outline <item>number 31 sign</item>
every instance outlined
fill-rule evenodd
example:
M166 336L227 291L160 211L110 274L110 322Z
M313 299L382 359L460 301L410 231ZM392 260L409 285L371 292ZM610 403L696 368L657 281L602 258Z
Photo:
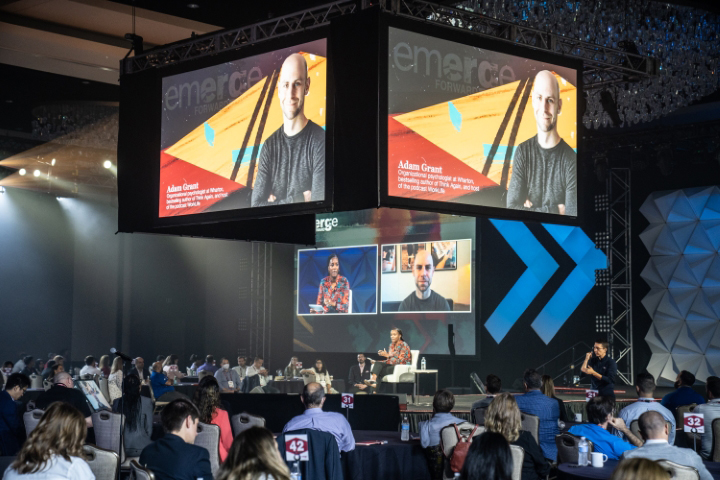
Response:
M700 413L685 412L684 415L684 432L700 433L704 433L704 415Z
M294 461L298 460L305 461L309 461L309 447L307 438L307 434L294 434L290 435L286 435L285 439L286 461Z

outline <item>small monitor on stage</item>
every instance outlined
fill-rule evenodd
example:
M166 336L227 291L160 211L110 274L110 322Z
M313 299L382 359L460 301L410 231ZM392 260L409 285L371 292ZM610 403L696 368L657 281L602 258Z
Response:
M111 410L111 406L96 383L92 380L80 380L75 382L76 388L83 392L94 411Z

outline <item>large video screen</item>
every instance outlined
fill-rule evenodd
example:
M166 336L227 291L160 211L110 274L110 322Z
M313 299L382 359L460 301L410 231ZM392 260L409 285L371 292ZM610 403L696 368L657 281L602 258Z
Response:
M448 354L448 324L454 324L456 354L475 355L474 279L475 218L424 212L382 208L369 210L316 215L316 249L298 249L296 260L296 318L294 324L294 345L296 351L373 353L388 346L390 328L399 327L410 347L428 354Z
M162 81L162 105L160 167L159 218L222 211L322 202L326 199L325 154L327 55L327 41L323 39L180 74L164 77Z
M539 212L577 217L577 71L571 68L437 38L391 27L389 31L388 62L388 146L387 188L389 197Z

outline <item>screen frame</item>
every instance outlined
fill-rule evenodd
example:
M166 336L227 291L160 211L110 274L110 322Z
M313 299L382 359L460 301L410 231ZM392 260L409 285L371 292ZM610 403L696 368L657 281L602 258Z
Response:
M584 179L586 175L584 161L585 153L582 129L583 92L582 61L523 46L514 45L504 41L491 39L469 32L460 31L455 27L424 23L411 19L384 14L380 16L380 32L378 95L380 121L378 125L378 156L380 205L384 207L399 208L471 216L486 216L496 218L506 218L524 221L563 224L575 226L581 225L585 208L585 193L588 186ZM577 103L578 107L576 113L577 133L577 207L578 215L574 217L555 214L432 200L423 200L392 196L388 192L389 165L388 138L389 70L388 60L390 27L443 40L449 41L542 62L552 63L556 65L575 70L577 74Z

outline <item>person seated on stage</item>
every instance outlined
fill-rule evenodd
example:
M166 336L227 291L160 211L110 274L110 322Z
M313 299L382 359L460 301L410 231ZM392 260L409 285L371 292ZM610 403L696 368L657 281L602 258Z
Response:
M377 390L379 389L383 377L392 373L395 365L412 365L412 354L409 345L403 340L403 331L399 328L395 327L390 330L391 343L387 350L378 351L378 355L386 358L386 360L380 361L370 360L373 364L371 370L371 380L367 382Z
M533 369L529 369L524 372L523 378L525 390L525 394L516 396L516 400L520 411L539 417L539 440L540 446L545 455L545 458L551 461L555 461L557 457L557 449L555 441L555 437L559 432L558 425L559 413L559 409L557 401L546 396L540 391L542 384L541 374Z
M631 432L622 419L613 417L612 413L614 405L613 399L607 397L597 396L589 400L586 405L588 424L573 425L568 431L574 435L585 438L594 444L594 451L606 454L609 459L616 460L626 451L642 446L643 442ZM608 426L611 426L625 435L631 443L625 441L607 431Z
M14 456L19 451L25 436L24 425L22 417L18 414L18 410L16 402L22 397L31 384L29 377L20 373L10 374L7 380L4 390L0 391L0 452L5 456Z
M179 370L178 363L179 357L175 354L170 354L163 362L163 371L172 381L176 378L181 379L187 376Z
M351 385L350 389L350 393L355 393L364 392L371 395L374 391L373 387L366 384L365 381L371 379L370 366L364 354L360 352L357 356L358 363L350 368L348 384Z
M322 306L324 313L348 313L349 309L349 300L350 286L347 278L339 274L340 265L338 255L334 253L328 257L327 266L329 275L323 278L320 283L316 303Z
M620 461L609 480L671 480L670 473L657 462L644 458L634 458Z
M217 476L215 480L230 480L250 478L257 479L291 480L289 470L279 453L276 442L271 431L266 428L256 426L243 431L234 440L227 458L221 466Z
M134 374L130 374L125 377L123 384L123 397L114 400L112 407L114 412L125 414L125 421L123 433L123 442L126 455L130 457L139 457L143 449L151 443L153 416L153 405L151 399L141 395L142 384L138 376Z
M563 422L568 422L569 420L565 406L564 402L560 399L556 397L555 391L554 382L551 376L547 375L542 375L542 383L541 392L546 396L553 399L558 403L559 411L559 419Z
M117 355L113 361L110 373L108 378L109 399L111 405L114 401L114 400L122 396L123 374L123 359Z
M289 364L285 367L284 371L284 375L286 379L294 378L301 376L301 369L298 365L298 358L294 355L290 360Z
M81 391L74 388L74 382L70 374L66 372L62 372L55 375L53 387L39 395L35 402L37 409L46 410L53 402L64 402L70 404L82 413L88 427L92 427L92 421L90 408L88 407L86 397Z
M241 385L241 380L236 371L230 369L229 359L226 356L221 359L221 368L215 373L214 377L217 381L220 387L221 393L234 393L240 391Z
M627 426L631 425L633 421L638 419L645 411L655 411L662 415L672 426L669 432L670 443L674 445L676 423L675 416L666 408L654 401L653 396L656 386L654 376L649 373L641 373L636 376L635 388L638 395L638 401L627 406L620 411L619 416Z
M678 407L693 404L701 405L705 403L705 399L698 393L691 389L695 382L695 376L690 372L683 370L677 376L675 383L676 390L665 395L660 403L675 415Z
M668 460L683 465L690 466L696 469L700 475L700 480L712 480L713 476L708 471L699 455L693 449L677 447L669 443L669 430L666 420L659 411L647 411L639 417L640 433L645 442L643 446L623 453L622 458L646 458L652 460Z
M228 412L221 407L220 394L221 390L218 382L215 377L206 376L200 382L194 394L193 402L200 412L199 419L201 423L217 425L220 429L220 441L219 445L220 463L224 462L233 441L233 436Z
M111 372L110 359L109 355L103 355L100 359L98 368L101 370L102 374L103 377L108 378Z
M317 359L313 368L301 370L300 374L307 375L315 375L315 381L321 384L327 393L338 393L332 386L330 375L328 371L324 366L322 359Z
M704 415L704 422L705 426L704 431L701 435L701 449L700 454L704 460L711 460L714 440L712 424L715 419L720 418L720 381L713 379L708 382L706 387L708 398L708 402L697 406L693 411Z
M487 431L475 437L474 437L468 451L461 473L461 479L466 480L478 479L507 480L512 480L513 461L510 447L506 439L499 433Z
M200 414L195 406L188 399L177 399L165 406L161 413L161 421L166 434L158 440L145 447L140 456L139 463L152 471L156 480L183 480L212 479L212 473L208 449L193 445L196 437Z
M486 385L485 385L487 393L486 397L473 403L471 409L472 422L477 424L477 420L474 417L474 410L477 408L487 408L490 404L496 395L500 393L502 385L501 380L499 377L493 374L489 374L486 378Z
M158 361L153 364L150 379L150 384L156 401L165 402L169 402L174 400L183 395L176 392L172 382L162 371L162 363Z
M208 371L213 374L219 369L215 365L215 360L213 355L207 355L206 358L205 363L200 366L196 370L198 374L203 371Z
M465 421L450 414L455 405L455 399L453 393L447 390L438 390L435 394L433 400L433 414L430 420L419 422L419 429L422 448L426 448L439 445L440 443L440 431L445 427L452 424L459 424Z
M355 442L350 425L344 415L334 412L325 412L321 409L325 401L325 392L322 386L316 382L311 382L304 386L300 399L306 409L304 413L293 418L287 423L283 429L283 433L300 429L311 429L330 433L335 437L341 452L354 450L355 446Z
M550 464L544 457L544 453L531 433L525 430L521 430L521 414L514 396L509 393L500 393L493 398L485 417L485 425L486 431L500 433L510 444L522 447L525 453L522 468L521 480L537 480L546 478L550 472Z
M130 369L129 374L133 374L137 376L142 383L149 383L150 374L148 370L145 366L144 360L142 357L138 357L133 360L134 367Z
M412 266L412 273L416 287L414 291L407 297L403 300L398 309L399 312L403 312L424 311L428 312L441 311L450 311L449 305L446 299L430 288L435 270L431 253L425 250L420 250L415 255Z
M36 363L35 359L31 355L24 358L25 367L19 372L29 377L38 373L35 367Z
M197 376L198 374L198 368L203 365L203 361L198 355L194 354L193 353L190 357L189 362L190 360L189 374L192 376Z
M87 426L81 413L75 407L63 402L55 402L46 410L36 428L31 432L16 459L7 469L3 477L4 480L58 479L64 478L76 480L94 480L95 476L86 461L82 450L87 434Z
M80 371L80 376L89 375L102 375L102 371L96 366L96 359L92 355L85 357L85 365Z
M256 356L252 365L248 366L246 370L246 377L253 377L257 375L259 383L265 393L281 393L278 389L267 385L268 379L267 380L268 372L263 366L264 360L261 356Z
M246 357L242 356L238 356L237 359L238 365L232 369L238 374L238 375L241 381L245 378L247 366L246 365Z

